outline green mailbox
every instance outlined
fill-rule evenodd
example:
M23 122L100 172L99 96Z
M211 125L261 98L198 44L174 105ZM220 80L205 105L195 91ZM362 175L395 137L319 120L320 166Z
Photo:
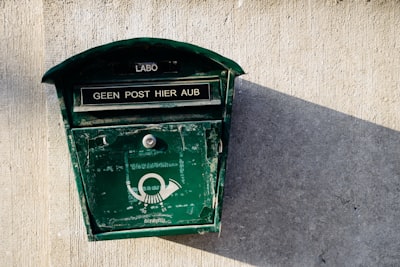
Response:
M154 38L138 38L115 42L87 50L68 59L46 72L41 81L55 85L60 104L84 219L90 241L135 237L212 232L219 231L234 87L234 78L244 72L238 64L212 51L186 43Z

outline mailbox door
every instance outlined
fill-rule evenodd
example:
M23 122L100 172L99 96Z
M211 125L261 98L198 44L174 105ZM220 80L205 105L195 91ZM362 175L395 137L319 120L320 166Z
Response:
M217 195L218 163L221 127L221 121L205 121L199 122L165 123L164 124L82 128L73 129L72 134L76 148L89 215L94 233L102 233L110 231L155 227L186 225L213 224ZM156 139L156 145L152 148L146 148L143 144L143 138L151 133Z

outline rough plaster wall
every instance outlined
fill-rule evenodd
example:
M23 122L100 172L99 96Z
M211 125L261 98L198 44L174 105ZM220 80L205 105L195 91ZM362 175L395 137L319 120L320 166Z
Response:
M400 7L399 1L264 1L260 0L216 1L42 1L24 1L0 1L0 41L1 195L1 228L3 235L0 266L242 266L246 263L259 266L280 265L291 266L392 266L400 263L400 186L399 182L400 136L399 104L400 84ZM190 42L211 49L237 61L248 74L237 80L236 94L221 238L215 235L136 239L87 243L56 98L52 87L40 85L40 75L47 69L74 54L94 46L121 39L142 36L161 37Z
M39 81L44 70L43 61L43 46L44 42L42 1L0 1L0 204L0 228L1 234L0 253L0 266L48 266L48 251L49 247L48 232L49 223L47 165L47 137L46 97Z

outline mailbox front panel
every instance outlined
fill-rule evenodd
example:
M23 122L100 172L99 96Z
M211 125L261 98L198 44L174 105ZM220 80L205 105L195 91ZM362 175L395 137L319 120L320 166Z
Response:
M167 123L150 125L132 125L120 127L110 127L82 128L72 129L72 134L76 148L78 161L91 222L94 234L120 230L185 225L213 224L216 210L219 148L220 144L221 121L206 121L200 122ZM146 148L143 144L143 139L150 134L156 138L156 145L152 148Z

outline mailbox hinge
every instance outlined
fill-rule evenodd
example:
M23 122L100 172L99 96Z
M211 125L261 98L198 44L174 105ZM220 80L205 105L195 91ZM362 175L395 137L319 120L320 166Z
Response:
M214 195L213 198L212 205L212 209L215 209L218 205L218 197Z
M219 140L218 149L218 153L222 153L223 151L223 144L222 139Z

